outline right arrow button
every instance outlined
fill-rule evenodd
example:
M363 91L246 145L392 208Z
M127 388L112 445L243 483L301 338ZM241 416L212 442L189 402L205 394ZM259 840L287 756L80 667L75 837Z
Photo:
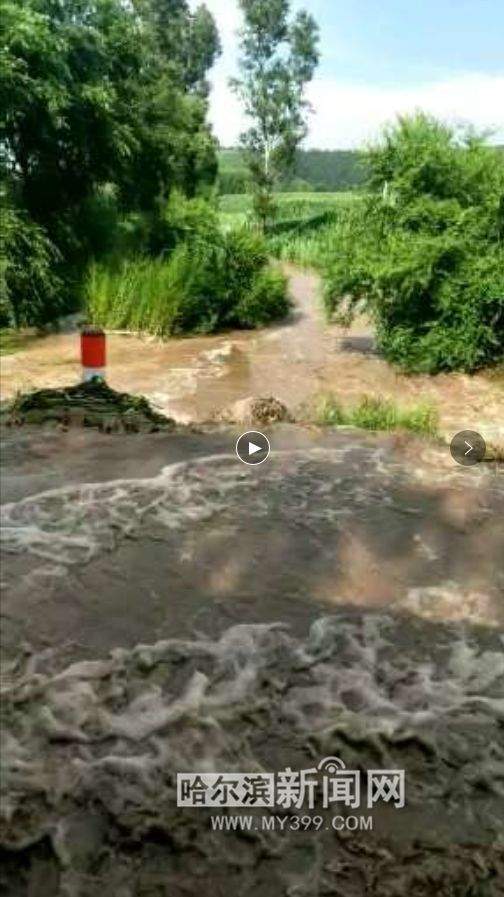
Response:
M452 440L450 447L451 455L456 462L464 466L472 466L480 462L484 459L486 452L486 444L484 439L478 432L469 430L457 433Z

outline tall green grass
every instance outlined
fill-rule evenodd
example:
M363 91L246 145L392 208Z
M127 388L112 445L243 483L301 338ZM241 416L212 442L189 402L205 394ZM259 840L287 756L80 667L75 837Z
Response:
M135 331L143 330L161 336L167 335L176 329L177 313L189 273L187 256L183 253L174 253L169 265L161 259L139 259L127 260L116 266L92 265L89 272L87 287L89 316L92 321L110 329L127 329Z
M425 435L436 436L438 432L438 415L436 409L427 404L420 404L407 408L400 408L393 402L377 397L364 396L358 405L345 407L333 396L325 396L320 402L316 415L317 422L322 425L343 426L351 426L374 431L388 431L402 429Z
M143 331L162 337L180 333L211 332L231 327L253 328L266 325L286 315L289 309L286 279L281 272L270 267L265 244L258 235L245 230L180 243L170 255L153 259L146 257L103 265L91 265L87 282L88 315L91 321L108 329Z
M290 217L293 210L303 210L304 215L319 211L323 208L335 208L350 201L356 194L349 192L327 193L308 192L304 193L275 193L275 200L278 206L281 217ZM252 212L252 194L243 193L241 194L230 194L221 196L219 200L219 207L221 212L229 213Z
M308 222L303 225L294 225L280 233L273 233L268 236L268 248L272 255L280 260L292 262L306 268L322 268L334 250L336 225L335 219L329 220L325 216Z

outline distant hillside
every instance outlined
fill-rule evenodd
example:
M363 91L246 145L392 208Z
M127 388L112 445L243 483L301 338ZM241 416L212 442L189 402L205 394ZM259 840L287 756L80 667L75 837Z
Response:
M289 178L280 186L283 192L335 192L352 190L361 185L365 179L365 164L358 151L344 150L311 150L298 151L294 170ZM219 150L219 193L224 194L239 194L248 191L248 174L239 151L236 147ZM504 152L504 146L497 146L496 150Z
M347 191L359 186L365 178L365 170L358 151L343 150L304 150L298 152L294 169L291 175L281 187L288 192L307 190L325 192ZM230 194L247 192L248 176L239 149L228 148L219 151L219 189L221 194Z
M362 184L365 179L365 167L359 152L347 150L310 150L300 151L297 155L295 167L295 176L309 182L315 190L328 191L343 191L354 188Z

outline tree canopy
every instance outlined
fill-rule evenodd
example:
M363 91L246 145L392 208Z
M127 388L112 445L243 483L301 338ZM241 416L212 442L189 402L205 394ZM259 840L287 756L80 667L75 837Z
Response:
M176 185L192 196L201 184L213 182L217 169L215 142L207 124L207 73L219 51L218 35L212 17L204 6L192 13L186 0L136 0L131 4L110 0L2 0L0 18L0 140L3 207L12 235L16 226L38 236L37 240L24 240L26 250L58 260L52 273L61 279L63 303L73 291L74 269L100 250L102 235L99 219L103 212L104 196L121 211L155 211ZM27 282L21 292L5 246L2 261L2 307L9 308L17 322L29 322L31 309L39 308Z

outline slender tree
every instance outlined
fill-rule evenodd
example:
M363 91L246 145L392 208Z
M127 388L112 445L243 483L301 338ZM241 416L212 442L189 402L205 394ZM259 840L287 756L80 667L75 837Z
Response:
M275 212L273 193L277 181L293 164L297 148L307 133L306 117L309 106L305 98L305 86L312 78L318 62L318 27L313 17L303 10L292 17L290 13L290 0L239 0L245 21L241 34L240 78L231 80L232 86L243 102L246 114L251 120L251 126L240 138L253 185L255 213L263 228Z

